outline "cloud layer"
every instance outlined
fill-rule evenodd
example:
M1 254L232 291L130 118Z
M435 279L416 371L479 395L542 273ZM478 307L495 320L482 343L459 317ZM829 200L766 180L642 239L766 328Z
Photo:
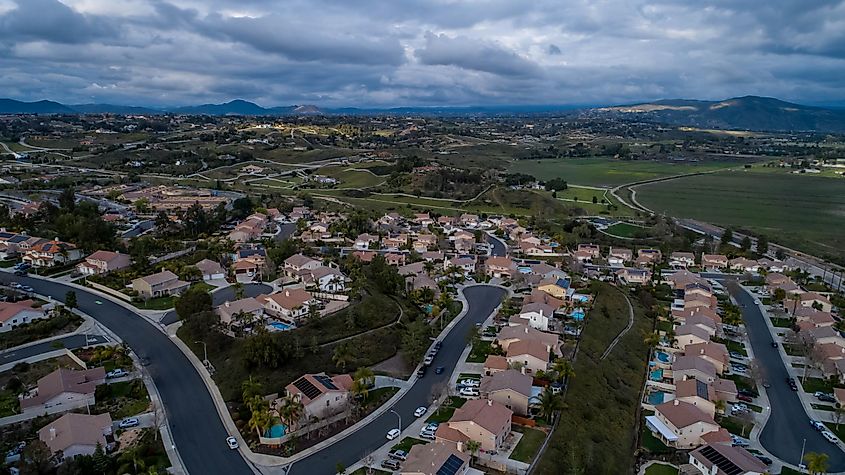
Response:
M766 95L808 103L843 101L845 92L845 0L704 0L696 3L683 0L536 0L528 3L511 0L405 0L401 1L253 0L0 0L0 96L31 100L46 98L70 103L101 102L147 105L181 105L244 98L265 105L312 103L324 106L468 105L509 104L606 104L674 97L716 99L747 94Z

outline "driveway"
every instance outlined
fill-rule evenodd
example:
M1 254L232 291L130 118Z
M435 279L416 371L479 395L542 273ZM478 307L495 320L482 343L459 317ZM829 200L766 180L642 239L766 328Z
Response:
M248 474L253 472L238 451L229 450L224 440L228 435L202 379L185 355L170 341L169 337L136 313L87 291L55 282L27 277L19 277L6 273L0 273L0 282L7 284L13 279L25 285L30 285L40 294L62 301L69 290L75 291L79 309L108 328L129 345L136 354L149 360L148 371L160 394L168 419L173 438L188 474Z
M506 292L501 288L484 285L467 287L464 292L469 305L467 313L443 340L443 345L431 367L443 366L446 370L438 376L431 369L410 388L391 408L401 415L403 428L409 426L414 419L413 412L418 406L429 406L432 402L434 393L433 388L444 388L466 345L465 337L471 327L484 321L502 300ZM386 412L353 434L293 464L288 475L302 475L331 474L336 473L336 467L339 462L347 467L352 465L387 442L386 433L391 429L397 427L398 419L394 413Z
M787 371L779 350L771 347L773 337L765 320L765 316L754 302L754 298L734 283L728 283L727 288L741 307L749 339L756 359L763 368L766 379L772 384L766 391L771 405L771 413L759 437L760 443L771 453L787 463L798 465L804 440L806 440L805 452L815 452L829 454L829 472L845 472L845 453L822 437L809 423L809 418L796 392L792 391L785 381L790 375Z

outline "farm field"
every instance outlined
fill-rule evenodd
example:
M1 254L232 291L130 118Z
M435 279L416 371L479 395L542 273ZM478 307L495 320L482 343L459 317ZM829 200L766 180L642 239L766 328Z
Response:
M613 187L624 184L661 177L722 169L738 165L737 161L727 161L683 162L679 163L660 161L626 161L603 158L571 158L568 159L520 160L511 163L507 171L513 173L526 173L545 180L558 177L565 179L571 184L602 187Z
M739 227L766 234L775 242L823 257L845 258L845 236L841 229L845 213L845 179L791 174L777 174L752 170L740 172L727 172L684 178L640 186L637 190L638 201L648 208L677 217L691 218L712 223L717 225Z

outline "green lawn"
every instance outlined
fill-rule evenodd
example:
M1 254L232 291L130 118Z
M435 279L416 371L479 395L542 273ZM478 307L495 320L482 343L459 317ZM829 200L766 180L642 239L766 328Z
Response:
M790 174L786 171L776 173L757 167L750 170L730 171L660 182L639 187L637 197L642 204L656 211L679 217L692 218L720 225L738 227L768 234L772 241L822 257L832 257L841 261L845 260L845 233L840 232L843 209L845 211L845 179Z
M19 404L19 400L15 392L8 390L0 390L0 418L20 413Z
M47 319L37 320L28 324L22 325L8 332L0 333L0 348L10 348L52 336L71 332L77 328L82 324L83 319L77 315L68 311L54 317Z
M770 317L771 322L774 327L783 328L790 328L792 325L792 318Z
M650 229L634 225L628 223L620 222L609 227L604 231L609 234L625 238L644 238L650 235Z
M479 340L473 346L468 356L467 357L466 362L471 363L483 363L493 350L491 341L487 341Z
M514 426L512 430L524 434L509 458L526 463L530 463L533 460L546 437L546 433L540 430L519 426Z
M739 391L743 389L756 391L756 385L752 379L740 375L734 374L730 374L723 377L734 381Z
M636 299L632 299L635 315L634 326L621 338L608 359L599 359L608 345L628 323L628 309L623 293L608 284L598 283L595 304L608 307L608 318L592 318L587 321L574 365L575 377L569 387L565 399L565 407L561 412L560 422L537 466L536 475L548 475L566 473L576 470L580 473L627 473L633 465L637 433L635 427L640 407L640 393L647 369L646 356L648 349L641 336L652 330L653 320L644 316L645 312Z
M421 439L409 437L405 437L398 443L391 447L391 450L402 450L406 452L410 451L411 447L415 445L423 445L429 442Z
M166 310L174 307L174 297L170 296L160 297L145 300L135 301L133 300L132 304L136 307L141 309L150 310Z
M802 382L800 376L797 381L802 384L805 392L812 394L818 391L821 391L827 393L833 393L834 385L831 381L818 378L809 377L804 379L803 384Z
M8 260L0 260L0 268L9 268L14 266L18 261L15 259L10 259Z
M744 437L748 437L754 425L752 422L744 422L739 419L734 417L727 416L725 417L721 417L717 422L731 433L737 435Z
M507 171L514 173L516 172L529 174L544 180L560 177L573 184L603 187L609 187L661 177L712 170L732 166L736 166L736 162L713 162L679 163L664 161L626 161L607 158L562 158L558 159L533 160L529 159L514 161Z
M660 440L654 436L652 432L647 427L644 419L641 424L641 441L642 447L652 454L663 454L671 452L674 449L671 449Z
M668 465L659 463L655 463L647 468L644 475L677 475L679 472L678 468Z
M146 411L150 403L150 399L145 386L141 379L133 380L101 385L97 387L95 396L97 401L95 407L98 412L109 412L113 419L117 420L136 415Z

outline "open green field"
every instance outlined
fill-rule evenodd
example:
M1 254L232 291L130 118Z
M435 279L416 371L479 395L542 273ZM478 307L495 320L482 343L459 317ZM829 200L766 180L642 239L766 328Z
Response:
M677 162L659 161L625 161L606 158L570 158L566 159L523 160L513 162L507 170L512 173L526 173L543 180L559 177L572 184L605 187L613 187L628 183L668 176L708 171L737 166L738 162L728 161Z
M385 181L388 177L377 176L365 169L360 169L357 167L351 167L347 165L341 165L337 166L331 166L323 167L315 171L315 174L323 175L341 180L337 188L364 188L378 185Z
M604 231L609 234L625 238L634 238L641 234L647 236L649 232L648 228L646 228L627 223L620 222L610 226Z
M628 323L628 307L622 292L608 284L599 284L595 308L607 308L607 314L594 310L588 318L574 365L575 376L569 386L559 423L545 452L539 462L536 473L540 475L565 473L620 474L628 473L633 465L637 433L636 424L639 414L640 393L645 377L647 348L642 335L652 330L652 323L636 300L632 299L635 313L634 325L621 339L606 359L600 360L602 354L611 342Z
M768 235L771 241L804 251L822 257L845 259L845 235L842 231L842 224L845 220L845 179L789 174L778 174L753 169L744 171L729 171L700 176L686 177L637 187L637 200L652 210L678 217L691 218L724 226L739 227Z

